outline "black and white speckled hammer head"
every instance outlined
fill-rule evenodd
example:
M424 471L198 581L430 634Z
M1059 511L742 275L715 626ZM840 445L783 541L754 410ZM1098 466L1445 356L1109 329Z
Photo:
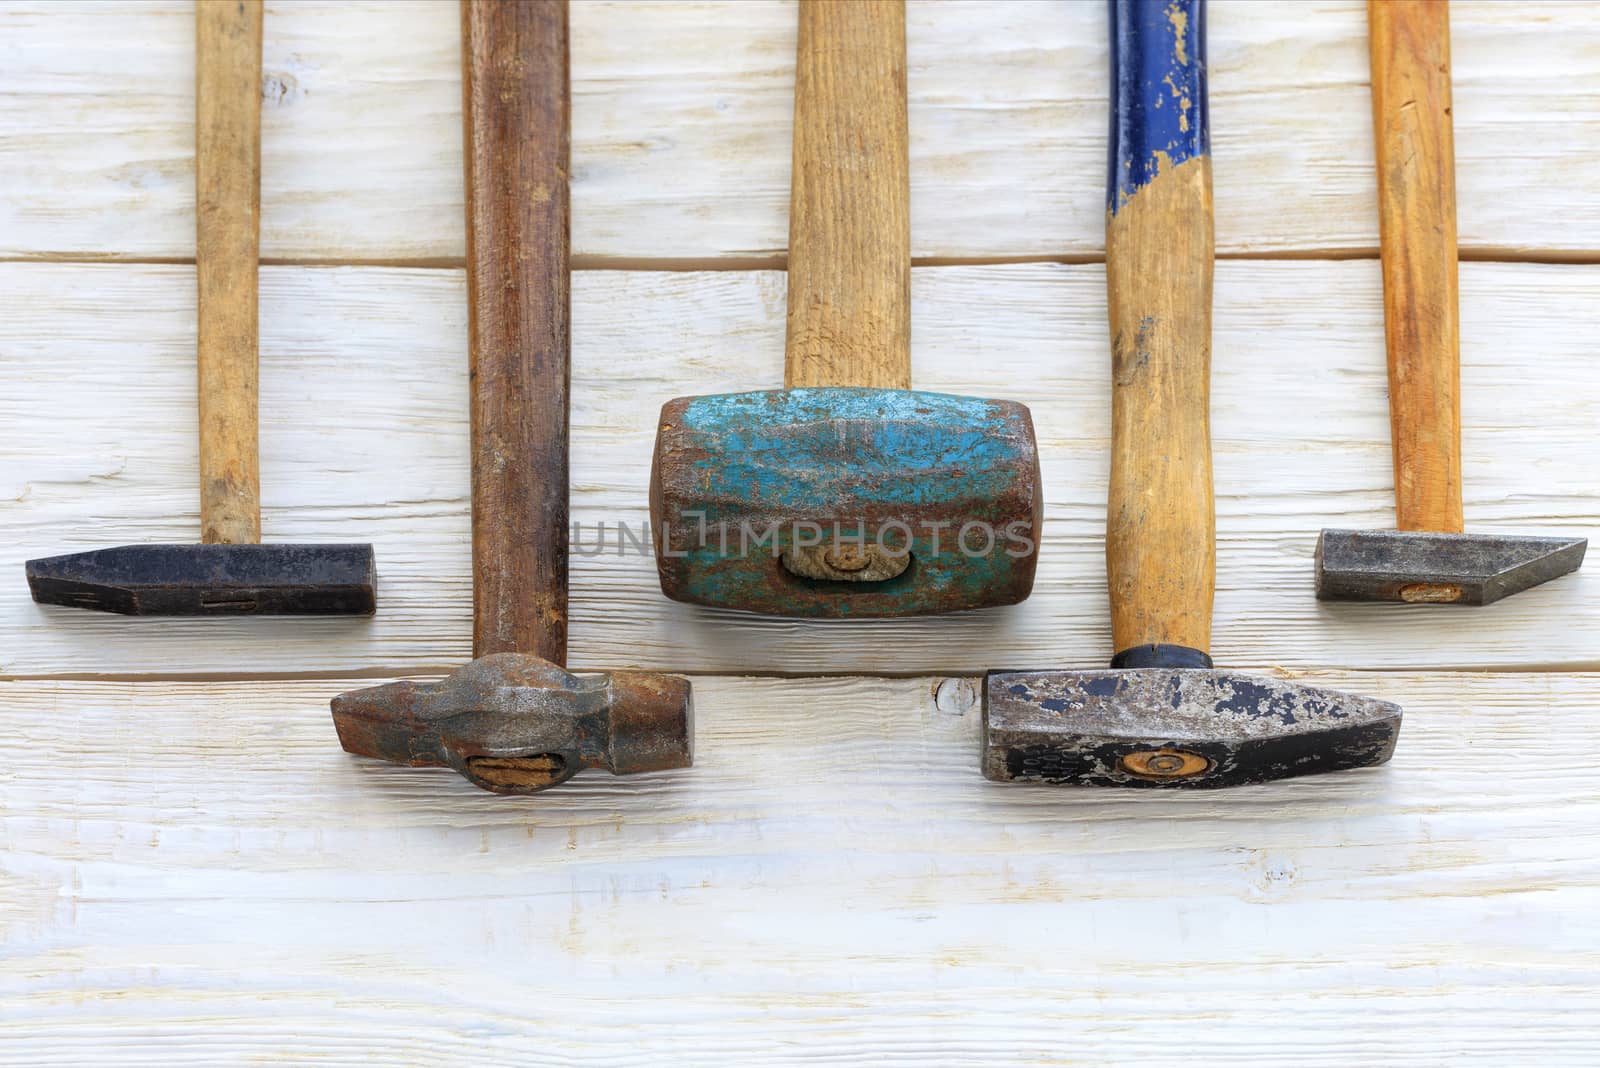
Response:
M1401 708L1385 701L1253 675L1197 669L1145 668L1095 671L991 672L985 682L982 769L989 780L1108 786L1217 788L1376 765L1390 759L1401 724Z

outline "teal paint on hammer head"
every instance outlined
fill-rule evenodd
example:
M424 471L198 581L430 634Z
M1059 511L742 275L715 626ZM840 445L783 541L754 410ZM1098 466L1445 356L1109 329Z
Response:
M651 517L663 592L680 601L796 617L863 618L924 614L1016 603L1032 589L1041 510L1038 460L1029 411L1020 403L925 392L840 387L781 390L675 399L663 406L651 487ZM871 546L910 562L898 575L866 581L804 577L782 562L790 553L810 551L820 542L825 548L843 543Z
M1107 210L1113 214L1158 173L1210 152L1205 47L1205 0L1110 0L1111 52L1111 109L1108 159Z
M681 420L685 429L717 437L722 447L691 465L702 475L707 500L776 501L799 511L836 509L843 491L853 490L882 503L920 505L984 497L997 468L1014 458L1015 444L1008 436L994 434L994 401L926 392L839 387L702 396L691 399Z

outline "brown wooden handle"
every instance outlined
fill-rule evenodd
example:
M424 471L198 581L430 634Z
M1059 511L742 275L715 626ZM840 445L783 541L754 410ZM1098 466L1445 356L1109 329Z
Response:
M910 387L910 235L906 84L904 0L800 0L796 75L790 221L785 385L789 387L852 386L905 389Z
M1112 446L1106 547L1115 649L1119 654L1139 645L1169 645L1209 652L1215 564L1215 534L1209 416L1213 233L1210 158L1202 154L1156 176L1109 217L1107 231L1107 279L1113 366Z
M1463 528L1460 453L1460 399L1457 243L1448 12L1447 0L1369 0L1369 29L1392 434L1398 526L1401 530L1460 532Z
M1107 274L1113 373L1113 422L1106 548L1116 667L1208 667L1215 564L1215 531L1209 422L1209 392L1214 238L1203 0L1116 0L1111 5L1112 136L1108 179Z
M209 543L248 544L260 541L257 392L258 388L257 279L259 252L262 0L209 0L196 4L196 230L198 411L202 541Z
M569 206L568 20L566 0L462 0L462 18L473 498L474 656L511 651L529 653L562 665L566 656L568 592Z

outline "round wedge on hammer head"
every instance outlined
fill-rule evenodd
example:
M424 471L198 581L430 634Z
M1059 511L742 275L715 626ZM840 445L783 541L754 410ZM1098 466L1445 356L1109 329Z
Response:
M982 768L989 780L1106 786L1218 788L1376 765L1389 760L1398 736L1402 710L1390 702L1258 676L1196 669L1116 669L1100 671L991 672L985 681Z
M637 672L578 677L538 657L512 652L480 657L437 682L398 682L344 693L332 699L333 720L345 751L413 766L448 766L484 789L503 794L532 794L565 781L584 768L604 768L618 775L686 767L692 764L692 705L688 681L674 676Z
M1464 533L1437 533L1414 531L1361 531L1322 530L1316 550L1316 594L1320 600L1486 605L1579 569L1585 556L1587 539Z
M1023 404L918 391L841 387L793 389L673 399L663 407L651 481L651 519L661 585L667 597L692 603L796 617L859 618L925 614L1018 603L1032 591L1042 513L1039 466L1030 412Z

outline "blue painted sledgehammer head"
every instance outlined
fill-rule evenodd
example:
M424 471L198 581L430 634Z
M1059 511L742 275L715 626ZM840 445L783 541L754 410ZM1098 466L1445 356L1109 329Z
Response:
M1032 591L1042 510L1038 459L1030 413L1024 404L916 391L842 387L809 388L678 398L663 406L651 481L651 519L661 585L667 597L692 603L794 617L859 618L916 615L1018 603Z

